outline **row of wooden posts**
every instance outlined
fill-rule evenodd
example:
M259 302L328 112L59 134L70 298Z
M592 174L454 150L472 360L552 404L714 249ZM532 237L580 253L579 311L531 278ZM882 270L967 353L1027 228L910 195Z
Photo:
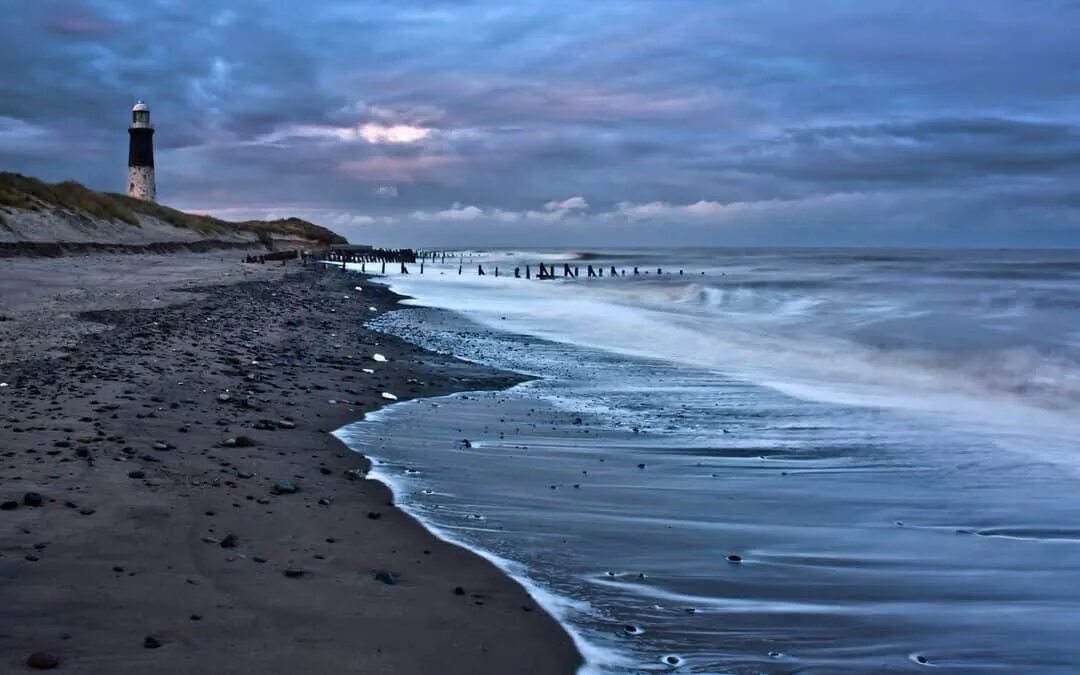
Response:
M415 263L418 258L417 253L412 249L369 249L339 250L331 249L321 253L320 258L325 261L348 263L390 262L395 263Z
M554 265L547 265L540 263L534 278L542 280L561 278L579 278L581 270L579 265L573 267L564 263L560 275ZM604 267L588 264L586 270L587 278L602 278L606 275ZM514 267L513 277L530 279L534 277L531 265L525 265L523 275L521 266ZM624 277L628 275L626 270L617 270L615 266L611 266L608 271L608 277ZM404 275L411 274L405 262L400 262L399 272ZM649 271L642 272L636 265L632 271L631 276L648 275ZM477 264L477 272L480 277L488 274L482 264ZM381 261L379 270L379 274L386 274L387 261ZM424 274L426 261L421 257L419 264L419 273ZM458 264L457 274L461 276L464 272L464 261ZM492 274L496 277L500 277L500 268L495 266ZM361 262L361 273L367 273L366 262ZM656 275L663 275L663 268L656 268ZM678 274L682 275L684 270L679 270ZM342 270L346 267L343 261Z

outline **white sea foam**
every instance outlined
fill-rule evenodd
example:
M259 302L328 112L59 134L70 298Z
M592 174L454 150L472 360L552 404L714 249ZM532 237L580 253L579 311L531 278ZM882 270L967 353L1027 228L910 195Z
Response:
M437 538L470 551L489 561L521 585L543 610L559 623L571 638L584 661L576 675L597 675L638 665L620 652L587 640L571 621L571 617L593 613L587 602L570 598L553 593L530 578L528 568L512 560L499 556L488 550L472 545L424 516L412 503L410 486L403 477L384 470L385 460L365 452L365 456L373 463L366 478L383 483L392 491L395 505L422 525ZM391 408L423 404L423 399L414 399L368 413L364 422L380 421L395 411ZM348 426L333 431L333 435L355 451L359 451L351 442L349 430Z
M975 433L988 432L1001 447L1038 453L1044 460L1080 463L1074 440L1080 432L1080 372L1072 362L1022 348L998 349L966 355L916 348L878 348L861 343L815 316L832 302L817 290L763 290L753 287L718 288L703 282L655 284L627 282L528 282L513 277L454 275L445 277L410 275L389 277L393 289L413 298L405 303L455 310L489 327L639 357L657 359L714 370L744 379L805 400L889 409L936 418ZM925 310L904 305L885 295L863 298L857 307L843 307L834 320L847 322L843 329L856 332L872 322L916 317Z

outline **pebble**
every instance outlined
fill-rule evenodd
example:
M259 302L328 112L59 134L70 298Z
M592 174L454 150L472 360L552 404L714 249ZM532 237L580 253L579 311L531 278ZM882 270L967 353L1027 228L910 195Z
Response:
M299 489L295 484L288 480L282 480L277 482L273 486L272 491L277 494L293 494L299 491Z
M135 470L137 471L132 471L128 473L128 477L134 479L141 479L145 478L145 472L140 470Z
M26 492L23 498L23 504L32 507L39 507L43 505L44 499L40 493L34 492Z
M229 534L221 540L220 544L219 544L221 548L235 548L238 543L238 537L234 534Z
M379 570L374 573L374 579L388 585L395 585L397 582L397 578L395 574L386 570Z
M144 648L149 649L156 649L162 646L162 642L156 637L151 635L144 638L143 644Z
M11 500L0 503L0 510L7 511L11 511L15 510L19 507L19 503L16 501Z
M736 554L731 554L727 556L727 561L731 563L742 563L742 557Z
M284 572L284 576L288 578L299 578L305 575L305 571L298 568L287 568Z
M42 670L57 668L60 664L60 658L51 652L39 651L29 655L26 660L26 664L29 668Z

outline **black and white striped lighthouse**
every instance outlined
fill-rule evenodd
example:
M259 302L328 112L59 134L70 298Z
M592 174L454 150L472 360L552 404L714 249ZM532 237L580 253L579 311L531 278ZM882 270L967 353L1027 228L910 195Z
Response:
M139 100L132 108L132 122L129 128L130 142L129 146L128 195L137 199L149 201L156 201L156 187L154 170L153 139L154 130L150 122L150 108Z

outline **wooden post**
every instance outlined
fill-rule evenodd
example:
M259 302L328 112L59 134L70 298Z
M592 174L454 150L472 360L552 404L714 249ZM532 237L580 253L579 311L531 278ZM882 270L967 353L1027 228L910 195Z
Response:
M484 270L483 269L482 264L478 264L478 276L484 276L485 274Z
M407 275L409 273L404 262L401 262L401 274Z
M573 274L571 270L569 265L564 263L563 277L565 278L569 277L573 277Z
M499 277L499 269L497 265L495 268L495 277Z
M590 264L589 263L587 270L588 278L595 278L596 276L595 271L592 265Z
M385 274L386 268L386 263L384 259L381 264L381 273L384 274Z
M422 258L420 266L420 274L423 274L424 272L424 262Z
M614 277L618 276L617 273L615 266L611 266L610 271L610 277Z
M515 279L516 278L520 278L520 267L515 267L514 272Z
M526 265L526 279L531 279L531 269L529 265Z
M634 276L639 275L639 270L637 266L635 266L633 272Z
M662 270L661 268L657 268L657 276L662 275Z

